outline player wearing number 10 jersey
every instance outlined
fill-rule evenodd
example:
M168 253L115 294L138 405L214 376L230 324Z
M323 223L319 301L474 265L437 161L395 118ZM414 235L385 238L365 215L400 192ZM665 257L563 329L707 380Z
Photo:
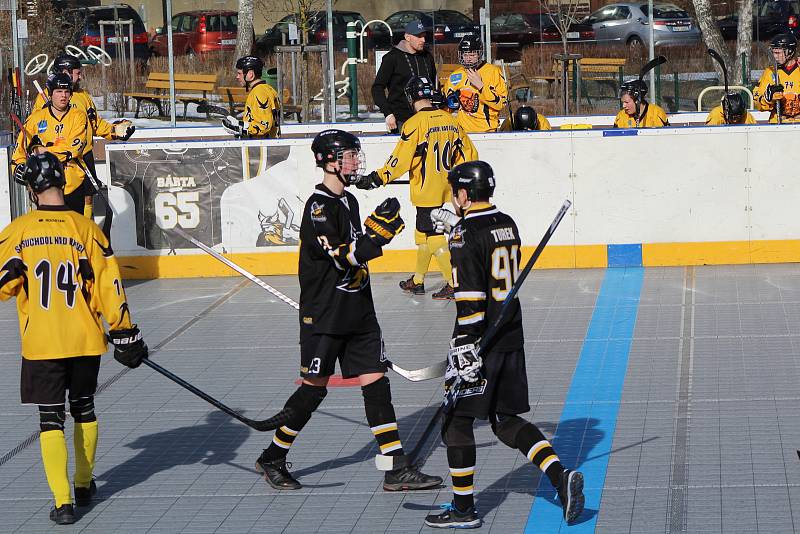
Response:
M452 299L452 281L450 267L450 257L444 235L434 229L430 216L432 210L441 206L450 199L450 187L447 181L447 173L451 168L460 163L477 159L477 150L465 132L448 112L434 108L432 101L437 96L431 82L425 78L411 77L405 88L406 96L416 113L403 124L400 139L385 165L373 173L364 176L356 186L362 189L371 189L389 183L408 173L409 177L411 202L417 209L415 239L418 249L415 275L399 284L402 289L413 294L424 294L424 277L432 256L436 258L446 283L443 289L433 295L434 299Z

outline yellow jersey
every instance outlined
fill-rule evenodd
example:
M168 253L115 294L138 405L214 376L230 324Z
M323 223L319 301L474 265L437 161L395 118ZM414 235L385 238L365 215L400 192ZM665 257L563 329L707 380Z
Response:
M112 330L131 328L131 320L118 266L108 241L98 226L91 220L63 206L43 206L13 220L0 234L0 301L16 297L23 358L31 360L56 359L104 354L107 347L102 317Z
M778 69L779 83L784 86L783 97L780 101L782 109L782 122L793 123L800 122L800 63L795 62L794 67L788 70L782 67ZM774 67L766 67L758 84L753 91L753 95L757 109L761 111L770 111L769 123L777 123L776 101L766 101L765 96L767 86L774 83Z
M710 111L705 122L706 125L725 125L729 124L725 120L722 105L719 105ZM740 122L730 124L757 124L754 118L746 109L743 118Z
M25 121L24 128L27 133L27 140L24 132L20 132L12 159L14 166L25 163L29 150L28 144L34 135L38 136L45 148L56 156L64 167L66 179L65 195L78 188L86 177L85 167L82 158L86 148L88 133L88 120L86 114L77 107L71 107L59 118L55 116L51 106L47 105L32 112Z
M245 107L242 119L245 123L245 131L249 137L266 137L273 138L278 137L278 123L277 119L278 107L278 99L277 92L268 84L262 80L255 83L249 91L245 103Z
M397 179L408 172L410 185L410 198L413 205L419 207L438 207L450 200L451 195L447 175L450 169L461 162L477 160L478 156L477 150L463 129L448 112L432 108L427 108L419 111L403 124L399 140L384 166L377 170L378 175L385 184Z
M114 134L113 125L98 115L96 106L90 94L84 90L80 89L72 92L70 100L70 107L77 108L84 112L87 116L89 131L87 135L87 145L84 151L84 155L92 150L94 137L101 137L107 140L113 140L117 138ZM38 94L33 107L34 110L43 108L47 105L42 94ZM44 88L43 90L49 102L50 97L48 89Z
M465 67L461 67L455 70L447 79L444 89L445 97L459 90L459 109L457 115L458 124L467 132L471 133L496 131L499 127L499 113L507 104L508 89L500 68L485 62L477 71L484 84L480 91L470 83Z
M622 109L617 113L614 123L614 128L653 128L669 126L668 118L664 110L656 104L646 102L641 106L640 118L637 125L636 117L628 114Z

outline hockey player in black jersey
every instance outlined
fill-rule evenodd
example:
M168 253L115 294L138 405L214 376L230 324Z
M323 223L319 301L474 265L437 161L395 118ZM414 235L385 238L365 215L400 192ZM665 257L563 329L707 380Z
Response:
M515 221L488 202L496 186L493 171L486 162L476 161L459 164L447 175L454 195L452 201L457 215L437 210L432 216L435 224L449 233L449 244L452 261L457 317L448 355L449 363L445 381L446 389L454 385L459 374L457 401L443 423L442 432L453 484L453 501L443 513L426 516L425 525L438 528L478 528L482 522L474 506L473 488L476 460L476 448L473 430L474 418L490 419L492 430L504 444L521 452L545 474L558 492L565 520L570 523L580 517L584 504L582 473L563 468L552 446L538 428L518 415L529 411L521 309L516 299L489 346L478 352L481 336L495 320L521 269L521 243Z
M302 383L285 405L296 413L288 423L277 430L271 443L256 462L256 468L273 488L283 490L300 489L301 485L289 472L286 457L293 442L327 394L327 384L338 359L343 377L358 377L361 386L367 420L383 456L393 457L377 463L393 465L394 469L385 473L384 489L388 491L425 489L442 484L442 478L423 474L405 456L392 403L386 363L382 359L382 339L373 304L367 262L382 255L382 248L405 227L399 215L400 204L395 198L388 198L365 219L363 232L356 197L344 190L363 173L364 161L358 137L340 130L327 130L318 134L311 145L316 164L324 170L324 178L305 204L300 230L299 278L300 286L300 342Z

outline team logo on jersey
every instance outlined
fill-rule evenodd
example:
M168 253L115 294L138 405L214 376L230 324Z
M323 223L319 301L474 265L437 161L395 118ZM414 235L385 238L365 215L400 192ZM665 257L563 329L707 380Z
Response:
M454 73L450 75L450 81L452 84L456 84L460 82L463 78L463 74L461 73Z
M468 113L474 113L478 111L479 103L478 93L477 93L465 88L460 90L459 95L459 102L463 110Z
M337 285L337 289L347 292L358 292L365 288L369 283L369 275L368 270L364 267L353 267L348 270L341 282Z
M298 245L300 228L294 221L294 213L284 198L279 199L278 206L274 214L266 216L259 210L258 217L262 232L258 237L256 247L291 245Z
M313 202L310 208L310 214L311 220L315 222L322 223L326 222L327 220L323 205L316 202Z
M48 125L47 121L44 119L37 123L37 130L39 134L43 133L47 131Z
M461 225L457 225L457 226L453 228L449 237L449 249L461 248L465 245L464 235L466 231Z

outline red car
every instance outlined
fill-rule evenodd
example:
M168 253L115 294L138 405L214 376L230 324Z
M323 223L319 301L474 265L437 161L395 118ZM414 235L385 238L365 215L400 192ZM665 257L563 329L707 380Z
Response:
M236 11L203 10L178 13L172 17L173 47L174 55L184 55L203 54L220 51L232 51L236 48L238 24L238 15ZM150 45L152 56L167 56L167 32L165 27L156 29L156 34L151 41Z

